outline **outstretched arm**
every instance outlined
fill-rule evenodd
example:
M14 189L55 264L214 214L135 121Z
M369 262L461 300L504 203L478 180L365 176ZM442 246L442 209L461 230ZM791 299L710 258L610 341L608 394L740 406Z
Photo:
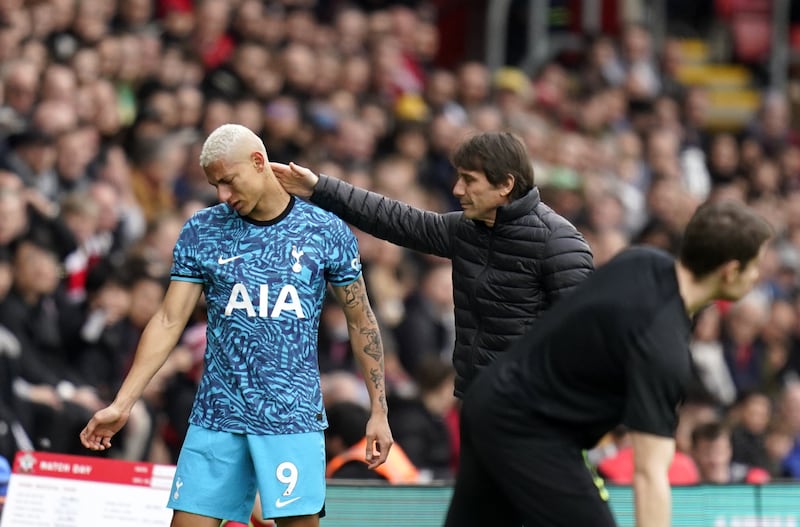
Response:
M80 434L81 444L92 450L105 450L111 446L111 439L125 424L133 406L139 399L148 383L165 362L170 353L176 345L193 311L202 291L202 285L198 283L176 281L172 281L160 308L151 319L143 332L138 345L133 364L112 404L96 413Z
M288 192L303 198L310 198L314 204L337 215L346 222L369 234L407 248L447 258L451 258L451 233L454 223L462 217L461 213L441 214L416 208L402 202L352 185L342 180L313 173L310 169L294 164L270 163L273 173Z
M343 309L347 320L349 334L354 356L359 365L369 393L371 405L370 418L367 425L366 436L367 441L366 460L370 468L375 468L385 462L393 441L387 418L388 411L384 378L384 358L382 341L376 319L369 303L363 278L359 277L356 281L346 286L332 288ZM376 452L373 447L378 447Z
M671 438L640 432L631 431L630 435L632 443L634 458L634 471L633 484L637 527L669 527L671 514L671 491L668 476L668 472L675 450L675 441Z

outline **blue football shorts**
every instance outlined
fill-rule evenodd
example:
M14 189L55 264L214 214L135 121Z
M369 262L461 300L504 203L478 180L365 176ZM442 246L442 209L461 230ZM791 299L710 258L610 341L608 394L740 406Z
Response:
M257 489L260 495L264 519L316 514L323 510L325 495L325 448L323 431L281 435L253 435L216 431L190 425L180 453L168 503L171 509L248 524Z

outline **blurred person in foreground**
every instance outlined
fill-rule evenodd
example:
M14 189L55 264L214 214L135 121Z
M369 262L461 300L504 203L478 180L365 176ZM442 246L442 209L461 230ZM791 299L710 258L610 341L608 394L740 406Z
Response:
M679 259L655 248L637 247L623 251L579 286L566 302L559 303L499 359L479 375L463 402L460 466L446 522L446 527L542 525L557 526L615 526L605 487L587 466L586 451L615 426L624 425L629 431L634 463L633 483L637 527L669 527L671 500L668 470L675 451L677 412L691 378L691 357L688 347L691 331L691 316L714 299L738 300L756 284L765 246L774 231L760 215L738 203L720 202L699 207L685 229Z
M364 232L407 248L451 259L456 333L453 361L456 370L455 395L462 398L477 373L501 354L546 311L583 281L593 270L592 252L581 234L566 220L543 203L535 186L531 159L522 141L513 134L504 132L485 132L467 139L455 150L452 162L458 174L452 193L461 203L463 211L443 214L417 209L409 205L351 185L341 180L317 174L296 164L271 164L277 178L287 191L332 212Z
M373 469L385 462L392 440L388 423L383 371L383 349L377 324L366 296L356 240L345 224L331 215L293 198L281 188L271 171L263 142L249 129L228 123L211 132L202 149L199 160L221 203L197 212L186 222L175 247L170 284L163 303L143 332L131 369L112 404L97 412L80 435L84 446L92 450L110 449L112 437L125 425L131 408L176 346L201 294L205 294L208 313L208 335L204 371L190 417L190 426L179 457L168 506L174 509L171 527L217 527L222 518L247 523L258 490L264 518L274 518L280 527L317 527L324 512L325 486L325 450L323 430L328 426L322 400L316 348L320 308L329 283L347 316L352 346L370 395L370 418L366 428L366 458Z

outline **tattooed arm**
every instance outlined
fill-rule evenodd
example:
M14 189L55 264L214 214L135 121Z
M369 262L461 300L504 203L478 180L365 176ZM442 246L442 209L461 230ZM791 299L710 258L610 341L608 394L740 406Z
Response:
M371 416L367 426L366 435L367 441L366 460L370 468L374 468L385 462L393 441L387 418L388 412L384 379L384 360L383 347L378 325L367 296L363 277L344 287L333 287L334 292L343 308L347 321L349 335L354 356L362 372L371 401Z

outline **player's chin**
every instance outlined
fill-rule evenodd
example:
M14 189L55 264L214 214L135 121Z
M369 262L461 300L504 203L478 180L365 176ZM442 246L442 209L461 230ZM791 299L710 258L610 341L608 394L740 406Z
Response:
M242 201L238 201L231 205L235 212L236 212L241 216L247 216L252 213L253 207L248 206L247 204Z

